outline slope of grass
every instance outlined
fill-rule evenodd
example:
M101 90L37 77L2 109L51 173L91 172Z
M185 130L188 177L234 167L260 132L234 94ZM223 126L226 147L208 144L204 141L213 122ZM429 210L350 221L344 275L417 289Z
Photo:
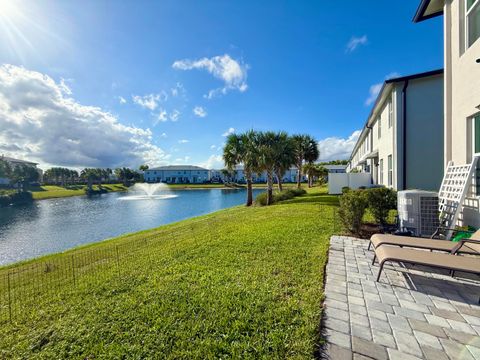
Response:
M187 359L222 358L312 358L320 340L317 329L320 323L323 279L329 237L334 232L332 214L336 200L317 187L304 196L268 207L236 207L201 217L126 236L36 260L29 263L0 270L0 277L9 272L22 270L11 294L25 298L21 306L13 304L14 314L12 324L5 318L0 325L0 358L58 359L141 358L183 358ZM70 281L54 282L55 273L68 272L68 267L62 269L60 264L70 264L75 259L75 278ZM91 253L106 254L93 262L84 261ZM50 276L50 292L42 287ZM0 283L0 301L7 290ZM37 265L44 271L28 271ZM3 312L8 308L4 295ZM36 297L27 296L32 292Z
M74 185L65 187L50 185L45 185L30 189L34 200L54 198L68 197L73 196L85 195L86 185ZM128 187L126 187L121 184L106 184L101 186L109 192L120 191L126 191ZM99 188L95 184L93 187L95 190Z

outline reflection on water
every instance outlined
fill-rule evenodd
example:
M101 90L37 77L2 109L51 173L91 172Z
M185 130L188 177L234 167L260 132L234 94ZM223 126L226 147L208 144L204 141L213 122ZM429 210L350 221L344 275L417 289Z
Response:
M244 203L246 195L245 190L216 190L179 190L174 192L174 197L165 198L161 200L141 199L134 201L119 201L126 194L114 193L91 197L75 197L37 201L30 205L4 208L0 208L0 265L14 262L64 250L80 245L98 241L125 233L138 231L196 216ZM254 190L255 195L262 190Z

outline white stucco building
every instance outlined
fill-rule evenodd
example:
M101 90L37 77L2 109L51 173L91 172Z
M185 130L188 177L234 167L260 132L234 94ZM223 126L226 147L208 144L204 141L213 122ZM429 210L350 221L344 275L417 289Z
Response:
M350 157L347 172L357 171L370 173L372 177L372 183L376 185L383 185L397 190L412 189L438 190L443 176L443 69L390 79L385 81Z
M43 170L37 167L38 163L33 162L14 158L1 155L0 160L6 161L12 168L13 169L18 166L23 166L21 165L32 167L36 169L39 175L39 182L43 181ZM0 185L6 185L10 184L10 180L6 178L0 178Z
M480 0L421 0L413 22L420 22L433 17L443 15L444 27L444 67L445 71L444 84L444 97L445 101L444 114L444 161L446 165L450 160L458 165L471 162L473 154L480 154ZM467 200L463 216L465 223L473 226L480 227L480 187L472 187L472 191Z
M157 182L172 183L186 183L199 184L204 183L210 180L210 170L201 167L189 165L169 165L167 166L156 167L148 169L144 173L144 181L151 183Z

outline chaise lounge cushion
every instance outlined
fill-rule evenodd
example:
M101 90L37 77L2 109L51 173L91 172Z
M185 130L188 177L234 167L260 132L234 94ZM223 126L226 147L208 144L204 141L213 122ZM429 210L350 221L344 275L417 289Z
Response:
M432 239L415 237L399 236L388 234L374 234L370 241L374 248L375 249L382 245L391 245L414 248L449 252L458 244L447 240ZM477 249L479 245L469 243L465 243L458 252L470 254L480 254L480 249Z
M435 267L458 271L462 271L476 274L480 274L480 259L476 257L463 256L418 250L387 246L381 246L375 250L376 255L381 266L387 261L403 262L408 263Z

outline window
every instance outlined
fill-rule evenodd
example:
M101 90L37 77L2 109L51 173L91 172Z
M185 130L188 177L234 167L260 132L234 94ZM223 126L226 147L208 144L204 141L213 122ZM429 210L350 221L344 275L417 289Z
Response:
M384 175L383 166L383 159L380 159L379 165L380 179L379 183L382 184L383 184L383 180L384 178L383 173Z
M480 36L480 0L466 0L466 16L465 20L466 28L466 47L468 48L473 45L473 44Z
M392 127L393 119L393 102L391 98L388 103L388 128L390 128Z
M392 155L389 155L388 158L388 186L393 186L393 162Z
M381 117L378 117L377 121L378 127L378 137L380 140L381 136Z

